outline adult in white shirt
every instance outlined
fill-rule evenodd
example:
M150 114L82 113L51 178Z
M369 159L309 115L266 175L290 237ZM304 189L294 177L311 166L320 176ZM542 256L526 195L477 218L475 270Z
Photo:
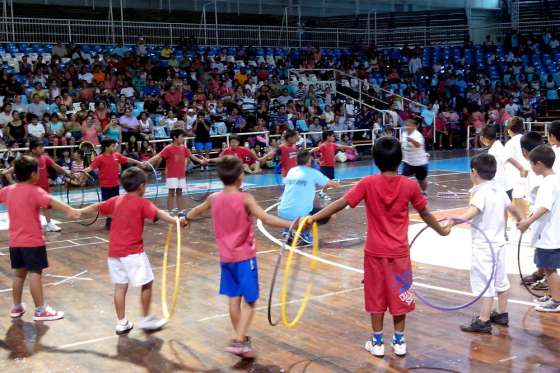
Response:
M402 136L401 142L403 157L403 162L402 175L407 177L414 176L417 180L419 185L424 193L427 188L427 183L426 179L428 175L428 155L425 149L425 140L422 134L418 130L418 123L412 119L408 119L405 123L405 130Z
M87 70L85 66L83 66L78 76L78 80L82 81L86 81L89 84L91 84L93 80L93 74Z
M0 113L0 128L4 128L8 123L12 121L13 117L12 116L12 104L8 102L2 106L2 110Z

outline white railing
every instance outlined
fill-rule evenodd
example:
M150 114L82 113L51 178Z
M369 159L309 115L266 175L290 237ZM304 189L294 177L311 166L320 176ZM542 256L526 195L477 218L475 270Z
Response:
M349 47L367 43L367 30L347 28L309 28L301 29L297 27L246 25L207 24L201 33L201 24L187 23L169 23L97 20L55 19L43 18L2 17L2 26L0 30L0 42L31 43L53 43L59 40L66 43L114 45L118 43L133 45L142 36L148 45L176 45L181 39L196 35L198 44L206 46L226 46L289 47L293 48L310 46L326 48ZM491 34L497 36L503 35L512 30L512 23L499 23L473 28L468 26L414 27L375 30L378 48L392 48L407 44L413 46L442 45L462 45L468 33ZM541 32L545 30L556 31L560 28L560 21L548 22L520 22L518 30L522 32Z

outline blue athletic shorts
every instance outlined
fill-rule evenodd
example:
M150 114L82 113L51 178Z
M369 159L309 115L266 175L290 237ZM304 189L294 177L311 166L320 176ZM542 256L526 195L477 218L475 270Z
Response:
M535 264L538 268L547 269L551 270L560 268L560 249L547 249L535 248L534 259Z
M197 151L208 151L212 150L212 143L210 142L205 143L201 142L195 142L194 144L196 152Z
M243 297L247 303L253 303L257 301L259 297L259 287L257 261L255 257L241 262L229 263L221 263L220 294L230 297Z

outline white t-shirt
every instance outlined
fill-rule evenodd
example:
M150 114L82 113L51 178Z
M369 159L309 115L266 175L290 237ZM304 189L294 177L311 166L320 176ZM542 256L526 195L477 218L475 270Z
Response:
M86 83L91 84L93 79L93 74L89 72L84 73L86 74L79 74L78 76L78 80L82 80L88 82Z
M45 135L45 129L43 125L44 124L38 123L35 125L31 123L27 126L28 133L33 136L37 138L40 138Z
M555 161L553 166L553 170L556 175L560 175L560 146L553 146L552 149L554 150L555 156Z
M500 141L495 141L492 145L487 153L495 157L497 163L497 167L496 174L494 178L496 182L503 190L507 192L513 188L513 184L508 178L505 170L506 164L506 158L505 149L503 145Z
M535 204L535 209L544 208L549 211L546 213L531 226L533 234L532 246L543 249L560 249L560 179L558 175L554 174L543 178L542 182L537 192Z
M471 189L472 197L470 205L475 207L481 212L472 219L472 223L485 233L495 250L499 246L505 245L505 213L507 208L511 205L511 201L503 189L494 181L487 181L476 186ZM486 239L479 230L472 229L472 243L474 247L486 247L488 244Z
M526 170L530 170L530 163L524 158L520 142L523 135L519 134L512 137L505 145L505 160L513 159L520 163ZM512 183L514 190L514 198L523 198L526 193L526 181L521 176L519 172L510 162L506 162L506 176L511 184Z
M424 165L428 163L428 155L425 149L425 140L423 136L419 131L416 130L409 135L406 131L403 131L401 143L402 147L403 157L403 162L404 162L411 166L420 166ZM408 140L408 138L412 139L421 144L420 148L415 146L410 142Z

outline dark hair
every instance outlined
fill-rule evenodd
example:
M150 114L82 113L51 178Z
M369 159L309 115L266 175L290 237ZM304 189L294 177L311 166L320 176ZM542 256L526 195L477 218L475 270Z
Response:
M179 137L183 135L183 136L185 135L185 131L182 129L179 128L171 130L170 135L172 140L174 140Z
M532 131L525 134L521 137L521 141L520 141L522 149L528 152L530 152L535 148L540 145L544 144L544 140L542 136L539 133Z
M470 165L471 169L476 170L478 174L482 179L487 180L492 180L495 176L497 168L497 163L495 157L492 155L483 153L475 156L471 159Z
M408 119L405 121L405 125L410 124L415 125L413 126L418 126L418 121L414 119Z
M375 164L379 168L381 172L392 171L396 171L398 168L402 160L402 151L400 143L396 138L392 137L383 137L376 141L373 150L373 155Z
M106 149L114 144L116 144L116 141L112 138L108 137L104 137L101 142L101 151L104 152L105 152Z
M548 131L549 135L551 135L555 137L557 141L560 141L560 120L556 120L556 121L551 122Z
M85 157L85 153L84 150L78 148L78 149L75 150L75 153L79 154L82 159L86 158Z
M29 142L29 150L31 151L39 147L40 147L44 146L43 142L38 139L31 139Z
M287 130L284 135L284 139L287 141L288 139L292 137L297 136L297 132L293 130Z
M243 167L242 163L240 159L234 156L224 156L217 162L216 167L218 175L223 184L227 186L234 184L238 178L242 175L243 171Z
M301 166L302 165L306 165L311 157L311 155L310 151L306 149L303 149L299 151L297 155L297 164Z
M548 145L543 144L536 147L530 151L529 156L529 160L534 164L541 162L545 167L549 168L549 169L553 167L555 160L555 153L553 149Z
M240 144L241 144L241 140L239 136L235 135L231 135L233 136L230 136L229 142L231 143L232 140L234 140L238 142Z
M323 141L327 140L329 136L334 136L334 132L331 130L326 130L328 131L323 131L322 136Z
M523 119L519 117L514 117L510 119L510 122L507 128L511 131L516 134L520 134L524 132L525 128L523 121Z
M141 169L137 167L132 167L127 169L122 173L121 178L121 183L124 189L128 192L133 192L138 190L141 186L146 184L147 180L146 173Z
M38 172L38 163L36 159L30 156L25 155L19 159L14 161L14 172L19 182L24 182L30 179L33 172Z
M481 132L481 136L489 140L495 140L497 132L495 127L493 126L486 126L482 128Z

